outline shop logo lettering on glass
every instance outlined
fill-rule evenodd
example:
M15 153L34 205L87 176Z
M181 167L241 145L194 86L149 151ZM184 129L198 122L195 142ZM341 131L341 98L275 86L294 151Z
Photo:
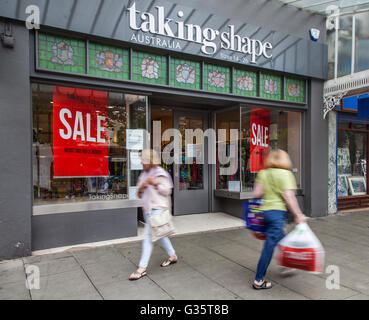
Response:
M196 73L194 68L186 63L184 64L179 64L176 68L176 81L180 83L193 84L195 83Z
M265 80L264 86L265 92L265 93L270 94L277 94L278 88L278 86L277 81L274 80L270 78L270 79Z
M157 62L157 61L150 57L148 57L143 59L141 65L142 77L150 79L154 79L152 78L158 79L159 77L158 73L159 69L159 65Z
M219 88L225 88L226 77L226 73L222 73L218 70L216 70L216 71L208 73L208 80L209 86Z
M108 51L100 51L102 52L96 53L96 61L100 70L104 71L115 72L121 72L122 70L123 65L123 61L121 57L117 54L112 53L114 52Z
M237 80L237 87L239 90L246 91L253 91L254 87L254 83L252 78L249 76L239 76Z
M52 47L53 57L51 61L55 63L61 64L64 65L74 65L73 57L74 53L72 46L68 45L63 41L62 41L58 43L55 42Z

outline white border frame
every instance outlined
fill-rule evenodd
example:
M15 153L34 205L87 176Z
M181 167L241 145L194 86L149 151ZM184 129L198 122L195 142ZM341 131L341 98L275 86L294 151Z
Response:
M351 176L347 177L347 180L351 194L352 195L354 196L359 195L365 195L367 194L367 190L365 178L364 176ZM351 179L352 180L354 179L362 179L364 183L365 188L365 192L354 192L352 185Z

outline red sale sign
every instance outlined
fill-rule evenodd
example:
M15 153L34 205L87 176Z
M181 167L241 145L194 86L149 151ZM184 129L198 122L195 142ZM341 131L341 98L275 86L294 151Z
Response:
M269 143L270 121L270 114L269 110L259 109L252 109L251 114L250 127L251 131L250 148L250 172L258 172L264 168L264 162L269 153Z
M108 93L100 91L81 89L54 86L53 95L53 142L54 164L54 177L94 177L109 176L108 157L108 136L107 115Z

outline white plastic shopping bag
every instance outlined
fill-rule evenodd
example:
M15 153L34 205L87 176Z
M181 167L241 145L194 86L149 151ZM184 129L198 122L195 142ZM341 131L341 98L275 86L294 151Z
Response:
M316 273L321 273L324 266L324 249L320 242L307 224L308 223L300 223L287 235L278 243L278 264L285 267L294 268Z

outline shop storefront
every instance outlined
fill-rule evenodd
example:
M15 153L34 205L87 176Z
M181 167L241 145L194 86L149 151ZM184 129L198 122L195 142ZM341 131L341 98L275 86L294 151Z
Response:
M336 153L337 160L336 164L337 184L337 209L340 210L360 208L364 208L369 206L369 195L367 189L367 173L366 168L368 156L368 147L369 121L366 114L362 115L359 109L359 104L364 101L365 105L361 108L366 112L368 98L367 94L356 95L344 97L340 106L336 108L337 134L336 142L337 146Z
M178 130L182 140L178 162L161 164L173 177L173 215L224 212L242 218L242 204L250 198L253 184L268 152L275 148L284 149L290 154L298 187L298 200L308 216L323 216L327 214L327 168L328 128L321 115L323 82L326 77L327 65L325 38L316 43L309 38L309 28L293 25L288 33L282 23L269 22L268 17L276 10L286 17L292 14L300 16L309 27L320 28L324 35L324 18L283 6L277 1L257 8L261 27L241 21L235 9L224 8L229 18L224 18L219 13L220 2L212 8L216 15L183 6L187 2L113 1L109 6L104 2L91 5L86 13L82 1L63 1L66 21L61 23L60 6L52 0L46 8L42 1L35 1L44 16L39 30L27 30L24 25L25 15L15 16L11 8L0 6L1 22L11 24L16 43L12 48L2 47L0 53L4 72L15 75L9 82L3 71L1 94L7 93L7 98L0 101L4 116L1 123L4 140L11 139L2 145L4 151L2 179L19 190L21 201L7 188L2 189L7 208L4 213L13 226L6 236L9 245L0 256L22 256L36 250L136 236L141 203L136 194L136 183L143 166L138 161L140 150L154 146L162 155L169 154L173 139L168 130ZM362 129L350 125L345 132L351 140L352 130L359 136L355 141L367 142ZM252 20L252 5L243 4L244 18ZM6 170L16 155L21 157L13 163L22 170ZM220 159L228 156L236 149L236 157L226 163ZM215 146L212 150L208 134L215 131ZM189 140L186 134L189 130L199 133ZM22 111L18 117L14 116L16 106ZM366 154L367 148L355 149ZM155 129L161 140L156 141Z

